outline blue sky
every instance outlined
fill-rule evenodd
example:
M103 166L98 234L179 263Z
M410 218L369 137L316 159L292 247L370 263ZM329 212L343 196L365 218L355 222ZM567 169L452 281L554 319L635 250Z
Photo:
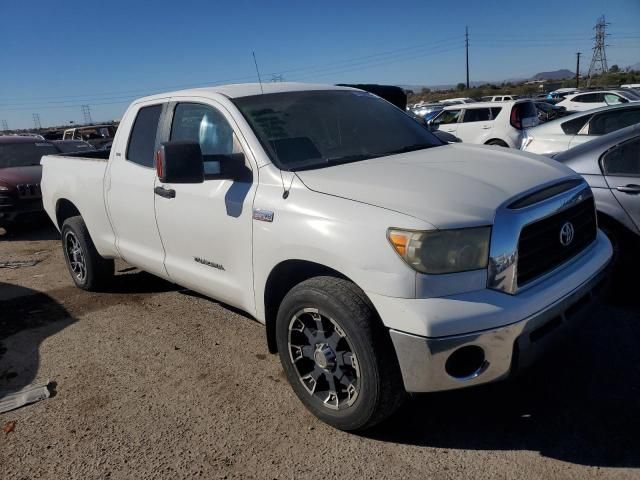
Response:
M604 13L611 24L607 53L609 64L629 65L640 62L640 0L590 0L517 2L509 1L419 1L389 2L349 0L302 1L180 0L86 2L36 0L5 3L0 9L0 117L12 128L33 127L32 113L39 113L43 126L82 121L81 105L89 104L94 122L119 118L132 98L165 90L219 83L255 81L255 71L251 51L255 51L264 81L281 74L285 80L331 83L376 83L426 85L464 82L464 26L469 25L471 80L497 80L532 76L536 72L564 68L575 70L575 51L583 52L582 68L586 71L591 55L593 28L598 16Z

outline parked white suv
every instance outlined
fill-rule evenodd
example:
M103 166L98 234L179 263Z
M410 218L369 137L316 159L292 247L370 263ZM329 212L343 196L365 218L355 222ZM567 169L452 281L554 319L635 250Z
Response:
M568 112L574 112L590 110L595 108L632 102L640 102L640 97L632 91L628 90L609 90L581 92L566 96L563 100L557 103L557 105L565 107Z
M394 412L407 392L431 392L477 385L502 379L531 363L550 343L583 317L611 255L611 244L597 228L592 190L579 175L555 161L521 152L463 144L445 145L411 117L375 95L352 88L279 82L268 84L231 85L161 94L134 101L123 117L110 152L44 157L42 188L45 209L60 230L63 251L71 277L79 288L96 290L113 280L115 258L249 313L266 326L267 346L279 355L285 374L297 396L312 413L337 428L351 431L370 427ZM246 388L244 402L257 401L252 388Z
M495 102L510 101L515 100L514 96L510 95L500 95L496 96L485 96L480 98L480 101L485 102Z
M447 106L433 119L428 122L430 128L437 129L454 135L466 143L494 145L513 148L519 148L526 128L537 126L539 121L534 103L530 100L518 100L506 102L482 102L470 104Z

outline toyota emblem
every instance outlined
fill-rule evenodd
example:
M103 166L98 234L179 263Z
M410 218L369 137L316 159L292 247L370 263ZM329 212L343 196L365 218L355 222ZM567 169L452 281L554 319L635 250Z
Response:
M575 231L572 222L567 222L561 227L559 236L560 242L564 247L568 246L572 243L574 236Z

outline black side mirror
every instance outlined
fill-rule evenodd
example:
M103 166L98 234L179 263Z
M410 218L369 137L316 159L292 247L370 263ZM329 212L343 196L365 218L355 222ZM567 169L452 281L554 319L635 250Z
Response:
M202 183L204 180L204 162L199 143L188 141L172 141L162 143L157 155L156 162L156 167L159 180L164 183L178 183L189 184Z

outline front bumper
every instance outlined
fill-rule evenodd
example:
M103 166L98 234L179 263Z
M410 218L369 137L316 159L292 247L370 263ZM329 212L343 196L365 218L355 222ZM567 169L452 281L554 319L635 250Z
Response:
M44 212L42 198L38 197L36 198L22 199L6 195L0 195L0 223L12 222L21 217L36 215Z
M588 310L604 283L607 269L603 268L596 274L569 294L543 310L521 321L495 329L441 338L425 338L391 329L390 333L397 355L405 387L408 392L430 392L456 389L500 380L530 365L545 351L555 344L571 326L577 324ZM483 356L477 367L462 376L455 377L447 372L447 362L453 353L464 347L471 346L482 348Z

